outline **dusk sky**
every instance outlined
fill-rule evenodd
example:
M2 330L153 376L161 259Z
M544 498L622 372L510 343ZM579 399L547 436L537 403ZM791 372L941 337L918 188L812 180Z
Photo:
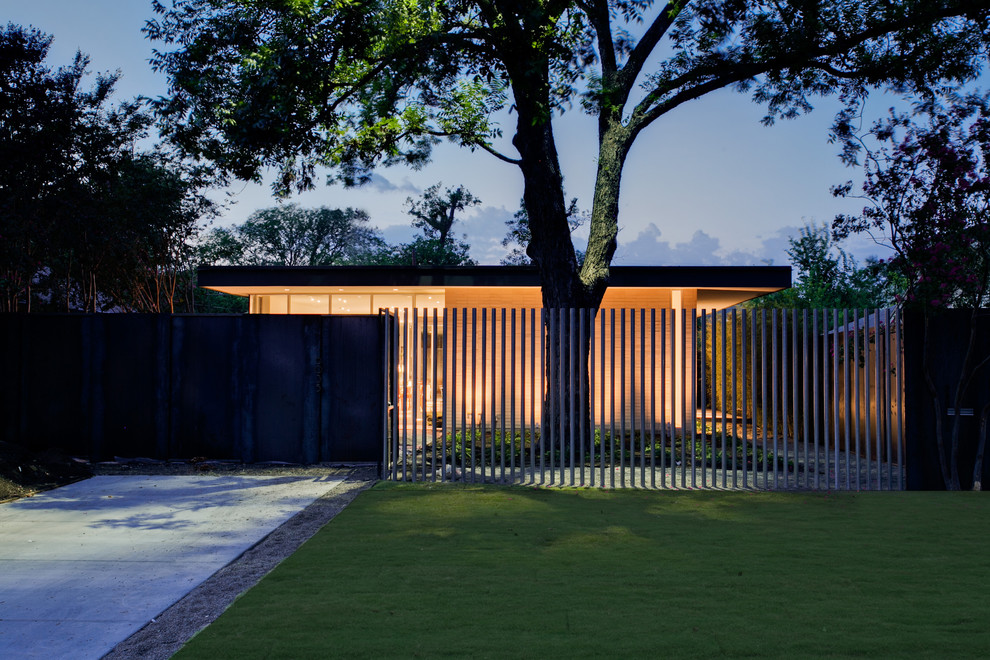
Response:
M619 247L614 263L630 265L733 265L786 264L787 238L807 222L829 222L836 213L858 211L858 204L832 198L829 187L849 179L859 180L859 171L840 165L837 145L827 143L828 131L836 106L834 101L821 100L812 114L766 128L759 123L764 111L745 95L725 91L685 105L655 123L640 136L626 164L621 197ZM518 209L523 180L518 169L487 154L445 145L436 150L433 163L420 171L393 168L380 170L370 185L353 190L324 186L289 200L305 206L357 207L365 209L389 241L407 240L414 233L402 208L405 200L440 180L447 186L464 185L484 202L466 213L455 231L465 233L478 263L497 263L504 253L499 243L506 230L504 222ZM122 100L139 94L152 97L166 93L166 80L151 71L148 61L154 45L140 31L153 12L148 0L33 0L29 2L0 0L0 20L33 26L55 36L47 65L54 67L69 63L77 48L91 56L91 71L122 70L116 98ZM578 197L581 208L589 209L595 172L596 123L576 106L559 120L556 129L568 197ZM253 210L276 204L267 186L237 183L230 188L237 200L216 223L225 225L242 222ZM860 260L872 254L886 257L886 251L864 238L843 245ZM883 115L892 99L875 96L868 107L870 121ZM513 133L514 114L504 116L502 126L507 138ZM505 152L514 155L506 138Z

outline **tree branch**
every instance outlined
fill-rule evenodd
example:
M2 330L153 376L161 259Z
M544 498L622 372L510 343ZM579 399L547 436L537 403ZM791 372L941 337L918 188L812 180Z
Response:
M858 33L840 37L830 44L805 51L790 52L763 61L739 62L733 64L720 64L718 68L699 67L667 83L665 89L655 88L637 106L633 114L633 129L638 132L663 115L685 102L696 99L705 94L767 73L809 64L821 69L823 65L817 58L838 56L865 42L918 24L920 18L904 18L882 23ZM979 9L974 0L963 0L959 3L941 7L926 16L926 20L934 21L966 14L969 6ZM705 78L709 79L690 88L679 92L667 101L653 105L657 100L674 89ZM714 71L726 71L718 76Z

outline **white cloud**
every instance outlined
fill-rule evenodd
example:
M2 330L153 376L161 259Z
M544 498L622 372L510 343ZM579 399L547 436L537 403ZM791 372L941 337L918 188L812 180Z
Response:
M415 194L419 194L423 191L410 182L408 178L404 178L401 184L397 185L382 175L377 173L372 173L370 181L362 187L379 192L394 192Z

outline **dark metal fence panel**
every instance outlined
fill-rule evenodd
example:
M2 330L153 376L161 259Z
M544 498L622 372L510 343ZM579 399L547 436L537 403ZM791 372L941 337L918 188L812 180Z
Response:
M927 320L919 313L907 314L900 340L906 361L903 378L891 377L891 382L905 382L904 405L907 415L902 425L906 436L907 488L912 489L943 489L947 486L939 454L938 435L940 431L947 475L951 478L953 434L955 439L959 488L971 489L978 480L981 488L990 481L990 463L985 454L990 432L990 376L990 310L959 309L934 314ZM981 448L983 452L981 471L975 473ZM955 402L957 387L960 392L959 403Z
M382 323L378 317L335 317L272 315L212 316L122 315L0 315L2 364L0 438L35 449L58 447L70 453L103 460L117 456L167 459L196 457L305 463L381 461L383 405Z
M326 316L321 319L323 325L322 342L322 397L326 411L322 419L323 444L320 457L325 461L342 461L379 462L381 458L381 423L385 410L381 394L385 387L381 348L385 345L383 324L378 316Z

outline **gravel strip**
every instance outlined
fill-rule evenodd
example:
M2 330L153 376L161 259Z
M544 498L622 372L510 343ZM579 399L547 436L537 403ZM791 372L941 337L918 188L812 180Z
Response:
M215 620L241 594L253 586L348 505L362 491L374 484L377 479L377 469L370 467L335 469L310 467L300 468L273 466L260 468L238 465L222 467L216 471L228 474L326 475L328 471L347 474L347 479L287 521L231 563L221 569L104 656L104 660L123 660L137 658L156 660L170 658L192 636ZM195 469L202 473L202 468L191 467L161 466L161 473L152 466L122 466L97 467L98 473L129 474L167 473L174 474L186 469Z

